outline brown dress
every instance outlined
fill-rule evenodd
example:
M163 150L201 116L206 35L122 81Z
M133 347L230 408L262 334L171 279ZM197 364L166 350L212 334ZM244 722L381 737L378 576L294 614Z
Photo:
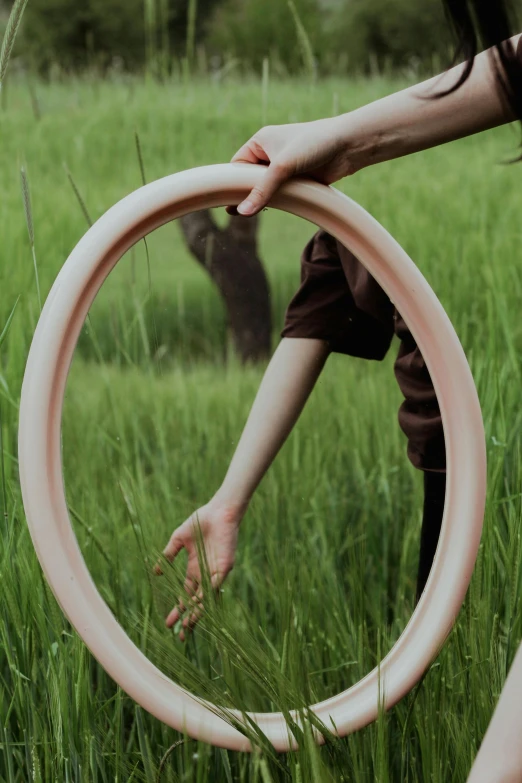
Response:
M308 243L301 257L301 285L287 308L282 337L301 337L322 339L328 341L331 351L368 359L382 360L388 351L394 334L400 339L400 347L394 367L396 378L405 399L399 410L399 423L408 440L408 457L416 468L424 471L444 473L446 469L444 436L438 403L427 367L411 333L384 291L357 258L339 242L321 229Z

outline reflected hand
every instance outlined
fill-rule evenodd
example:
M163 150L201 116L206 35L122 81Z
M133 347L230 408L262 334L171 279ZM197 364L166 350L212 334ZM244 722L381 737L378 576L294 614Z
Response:
M179 598L178 605L167 615L166 624L170 629L185 614L180 635L180 640L185 641L185 633L193 628L199 619L203 610L203 594L201 586L201 571L198 559L198 537L204 548L212 588L217 591L232 568L234 564L238 535L239 524L246 508L226 506L213 500L199 509L174 531L163 553L167 561L172 562L183 548L187 551L188 558L184 588L185 592L190 598L186 606L183 599ZM158 562L154 570L156 574L162 574L161 568Z

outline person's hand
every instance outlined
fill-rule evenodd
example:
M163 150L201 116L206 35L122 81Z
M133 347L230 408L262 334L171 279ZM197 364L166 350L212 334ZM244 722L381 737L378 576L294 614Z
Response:
M226 208L229 213L250 216L254 215L264 208L281 185L293 176L304 175L314 179L321 183L329 185L358 170L357 155L356 150L347 142L346 117L341 116L309 122L265 127L260 130L238 150L230 162L242 162L267 165L267 169L259 185L253 189L239 206Z
M179 636L184 642L186 632L192 629L199 619L203 610L200 565L198 558L198 536L200 535L209 569L209 576L213 590L218 590L234 564L239 525L246 508L224 505L214 499L199 509L174 531L163 553L166 559L171 562L183 548L187 551L188 557L184 590L191 600L187 601L180 597L177 605L166 617L166 627L171 627L186 613ZM162 573L159 562L154 570L157 575Z

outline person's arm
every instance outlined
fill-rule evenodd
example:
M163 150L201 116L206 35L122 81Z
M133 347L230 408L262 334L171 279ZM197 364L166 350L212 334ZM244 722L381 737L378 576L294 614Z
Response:
M222 485L216 494L216 498L220 504L246 507L259 483L295 424L322 370L329 353L328 343L323 340L299 338L283 338L275 352L264 376L245 427Z
M282 338L267 368L239 442L222 485L211 500L192 515L174 531L163 554L171 562L183 547L188 553L185 590L198 601L203 597L200 591L201 574L199 567L197 547L197 524L200 528L213 587L218 588L233 567L239 527L253 493L296 422L315 383L322 370L330 351L327 341L313 338ZM197 622L201 611L195 607L184 619L179 638L184 639L185 631ZM186 607L181 597L179 602L166 619L167 626L172 627L180 618ZM155 570L158 575L162 572L159 563Z
M276 191L287 179L297 175L309 176L325 184L331 184L368 166L417 152L510 122L515 118L501 95L495 74L493 50L488 50L476 56L470 77L458 90L441 98L428 100L427 95L444 91L455 84L464 65L457 66L442 74L340 116L304 123L265 127L255 134L233 157L232 162L269 163L261 182L236 209L242 215L252 215L264 208ZM520 34L510 40L516 48Z
M467 783L522 783L522 645L520 645L510 670L492 719L474 763Z
M340 122L351 144L350 157L357 159L360 154L364 166L401 157L436 146L510 122L516 119L501 95L496 81L492 49L481 53L476 57L471 74L467 81L453 93L437 99L428 99L429 95L446 90L455 84L463 69L462 65L456 66L443 74L384 98L340 117ZM511 41L516 49L520 35L516 35Z

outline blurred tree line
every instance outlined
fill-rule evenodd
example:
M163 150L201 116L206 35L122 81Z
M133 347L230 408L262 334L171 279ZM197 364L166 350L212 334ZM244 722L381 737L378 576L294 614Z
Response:
M129 71L141 70L151 65L164 72L183 61L189 62L198 56L199 66L216 67L232 58L244 69L260 69L266 57L276 73L296 73L311 60L318 73L341 73L424 65L431 66L435 57L445 66L452 46L439 0L329 0L81 0L29 0L18 44L19 58L44 74L57 64L61 69L74 70L95 66L102 69L116 66ZM0 7L5 17L12 4L9 0L0 0Z

